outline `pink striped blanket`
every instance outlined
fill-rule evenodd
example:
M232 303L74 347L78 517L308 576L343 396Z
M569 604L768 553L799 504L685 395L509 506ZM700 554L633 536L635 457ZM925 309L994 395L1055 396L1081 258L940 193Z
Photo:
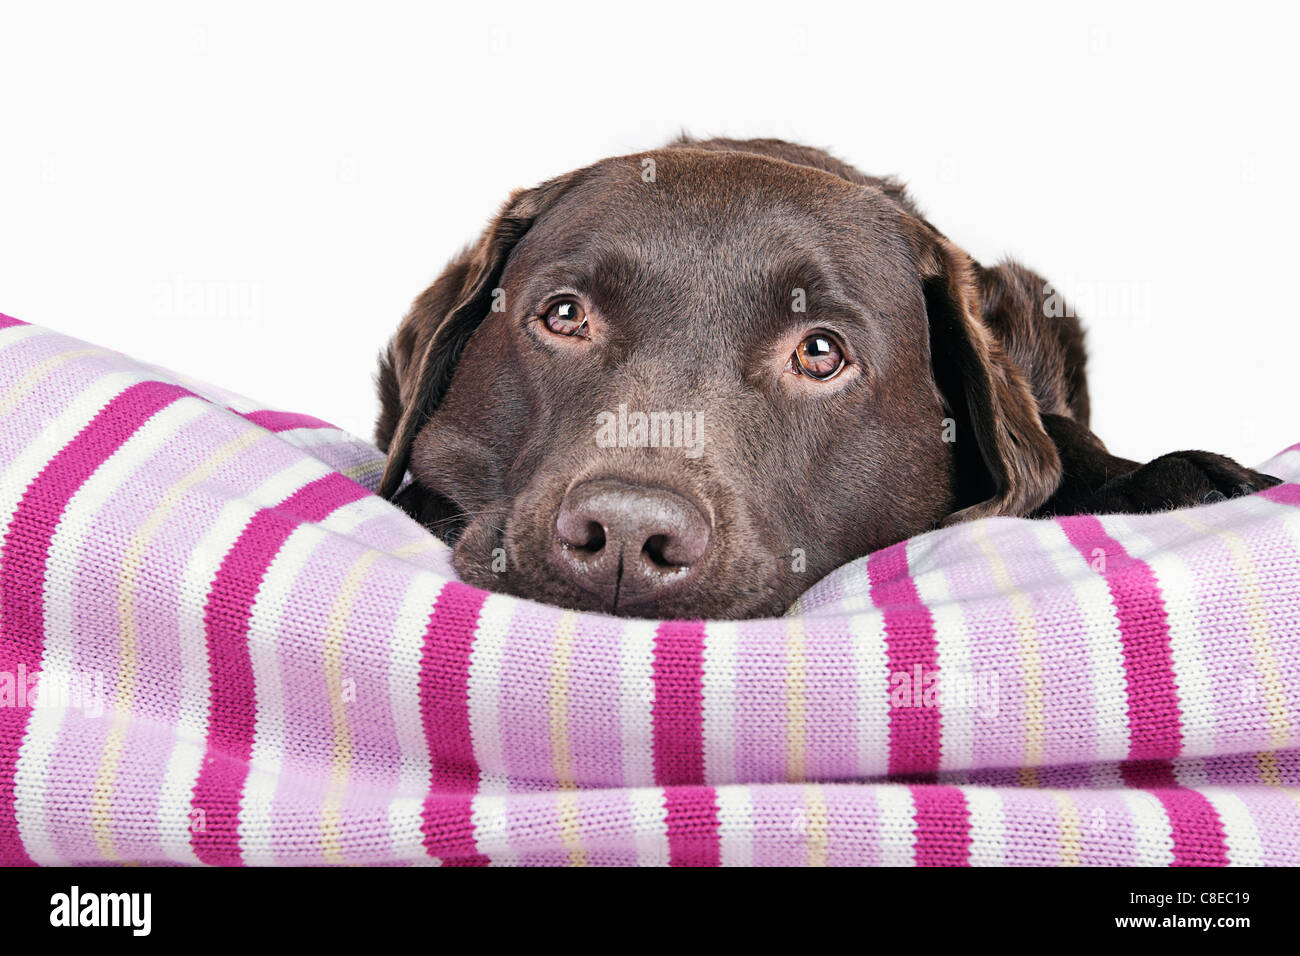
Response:
M1300 864L1300 483L1250 497L1154 516L982 521L927 534L849 564L813 586L785 618L742 622L638 621L571 612L473 589L452 579L446 546L373 493L383 461L376 449L316 419L274 410L38 327L0 318L0 863L411 864ZM1262 466L1285 480L1300 479L1300 447Z

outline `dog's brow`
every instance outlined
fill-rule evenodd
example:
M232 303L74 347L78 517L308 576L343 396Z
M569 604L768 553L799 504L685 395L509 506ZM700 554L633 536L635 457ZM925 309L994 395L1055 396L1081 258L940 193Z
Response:
M781 263L771 269L763 278L765 294L781 302L788 324L800 324L817 315L836 315L852 321L863 321L871 311L869 305L847 289L834 272L815 259L803 259Z
M567 292L587 294L589 290L588 270L563 263L552 263L541 269L527 274L520 287L520 307L534 309L540 307L547 296Z
M522 291L529 306L535 306L540 298L559 292L570 291L599 299L615 299L627 289L637 287L652 277L647 263L621 249L605 249L598 252L588 252L551 261L527 276Z

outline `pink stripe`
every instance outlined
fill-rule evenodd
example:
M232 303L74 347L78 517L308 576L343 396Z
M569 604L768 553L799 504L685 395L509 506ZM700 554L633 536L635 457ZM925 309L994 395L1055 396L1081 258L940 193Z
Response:
M910 787L915 806L916 841L914 854L915 864L923 867L946 866L969 866L969 851L971 842L969 813L964 795L957 787L925 785Z
M891 676L902 673L912 678L919 664L923 677L938 674L938 654L931 614L921 601L907 566L906 541L869 555L867 566L873 603L883 612L887 647L888 669L883 682L884 693L891 694ZM890 742L889 775L927 779L937 771L940 759L942 734L941 716L938 707L925 707L922 701L913 699L911 707L890 707Z
M1170 820L1173 842L1174 866L1227 866L1229 862L1223 824L1214 807L1205 796L1194 790L1183 788L1157 789L1151 791L1161 802Z
M489 859L478 852L473 826L472 795L463 793L441 793L434 791L427 796L422 811L424 843L431 855L441 857L445 866L473 867L489 865Z
M1200 793L1180 786L1170 762L1162 760L1125 762L1121 768L1121 776L1126 786L1148 790L1160 800L1169 818L1174 842L1174 866L1228 866L1226 839L1220 818L1210 802Z
M1129 787L1150 789L1161 788L1174 788L1179 786L1172 763L1166 760L1155 760L1137 761L1124 761L1120 766L1120 773L1124 784Z
M0 313L0 329L21 325L27 325L28 323L22 321L7 315Z
M670 866L693 867L715 867L720 865L719 822L715 791L709 786L668 786L664 791L666 815L667 836L670 852Z
M1041 671L1045 674L1075 674L1089 652L1089 626L1085 623L1091 609L1082 607L1073 588L1062 586L1053 562L1028 558L1043 553L1032 521L1012 522L991 529L992 545L1007 558L1004 565L1012 586L1031 607ZM1048 679L1039 684L1042 725L1041 761L1048 766L1088 762L1097 754L1099 717L1095 695L1080 693L1076 681ZM982 601L982 596L1003 593L986 561L980 559L978 575L966 560L947 561L932 552L931 561L950 570L950 579L978 580L984 588L983 594L961 608L968 634L993 633L1016 634L1016 603L1010 600ZM975 641L980 646L969 651L975 673L987 677L998 674L997 706L1008 714L1028 714L1031 692L1014 643ZM1006 734L976 734L984 739L973 748L972 766L1019 766L1025 762L1029 741L1029 728L1008 722ZM997 631L982 631L979 623L983 616L975 607L995 603L1002 611ZM960 600L958 587L950 585L951 597ZM991 754L992 748L1001 746L1001 753Z
M654 696L652 708L655 783L662 785L698 785L704 782L703 713L704 627L703 621L664 621L657 628L654 646L653 674Z
M306 485L278 505L257 511L223 560L208 595L204 618L210 670L210 715L205 757L192 794L192 808L202 812L204 827L192 834L192 846L200 861L213 865L240 865L242 861L238 843L238 817L243 788L248 773L256 721L256 695L247 632L257 594L268 567L292 532L303 523L320 521L336 509L368 494L367 490L334 472Z
M487 593L456 582L448 582L438 594L426 631L421 658L420 695L422 721L431 761L430 789L422 813L424 842L427 852L457 865L487 865L488 859L478 853L474 843L472 817L472 795L478 788L479 770L472 743L469 709L469 684L470 662L476 627Z
M217 469L211 480L186 496L183 506L172 511L149 539L139 567L148 570L137 579L130 595L139 636L137 675L160 675L150 686L148 731L132 729L132 734L167 731L158 750L141 749L129 740L123 750L114 792L124 794L132 775L150 796L136 805L149 825L143 826L138 818L113 815L114 837L120 854L126 859L165 860L166 835L160 829L163 783L175 742L171 736L187 708L186 693L180 679L174 679L182 667L183 632L188 626L182 606L199 598L178 599L178 587L191 556L217 520L229 498L250 495L268 475L301 461L301 452L284 443L269 443L242 450ZM176 433L149 461L143 463L127 486L140 500L139 521L126 525L103 521L123 542L121 527L139 528L166 493L196 466L195 453L176 450L214 447L245 431L243 423L233 422L216 407L208 405L203 414ZM91 551L83 546L82 596L102 595L111 606L116 605L116 588L92 583L103 547ZM151 839L156 849L132 853L131 844ZM165 588L150 585L149 580L170 583Z
M1086 561L1092 563L1099 548L1104 560L1103 570L1119 622L1125 662L1128 698L1129 758L1133 760L1169 759L1178 755L1182 748L1181 712L1175 680L1167 617L1160 588L1153 571L1145 562L1130 557L1120 543L1108 534L1095 516L1085 515L1057 519L1067 536Z
M14 513L0 556L0 610L4 639L0 644L0 671L17 675L20 668L33 678L40 670L44 644L43 595L49 546L67 504L83 483L155 413L179 398L193 394L177 386L146 381L130 387L107 404L46 466L27 488ZM0 706L0 865L32 864L21 842L16 817L14 788L18 758L27 723L28 708Z
M1258 493L1262 497L1275 502L1292 505L1300 505L1300 484L1292 483L1287 483L1270 488Z
M250 412L236 412L243 418L271 432L281 432L301 428L320 428L335 429L333 425L315 417L299 413L271 410L259 410Z

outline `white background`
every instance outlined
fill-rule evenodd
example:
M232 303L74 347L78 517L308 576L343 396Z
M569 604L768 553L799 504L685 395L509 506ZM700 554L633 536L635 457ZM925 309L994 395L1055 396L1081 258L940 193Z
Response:
M509 191L606 156L656 146L677 134L783 137L825 147L868 172L900 174L936 225L984 262L1014 254L1076 299L1090 334L1095 429L1115 452L1145 459L1174 448L1203 447L1256 463L1300 438L1292 406L1298 315L1293 279L1300 194L1297 173L1295 7L1077 4L1071 13L1044 5L743 3L525 4L211 4L207 12L165 4L5 4L0 15L0 309L370 436L374 358L413 298L482 226Z

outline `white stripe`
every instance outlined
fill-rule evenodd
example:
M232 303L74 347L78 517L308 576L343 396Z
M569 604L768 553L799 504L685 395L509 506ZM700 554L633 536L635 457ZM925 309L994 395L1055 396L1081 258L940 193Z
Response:
M752 805L748 786L735 785L716 788L715 794L717 807L720 860L722 866L748 867L753 865L754 824L751 818Z
M0 329L0 352L10 347L30 338L56 334L50 330L40 326L30 325L17 325ZM69 344L73 344L77 340L69 340Z
M1300 450L1287 450L1275 456L1257 467L1258 471L1275 476L1286 481L1293 482L1300 478Z
M964 795L968 809L970 838L969 861L972 866L1006 866L1005 852L1006 848L1005 817L1002 797L995 788L972 786L959 788Z
M104 374L91 382L14 458L0 476L0 541L6 538L16 510L28 487L47 465L108 402L138 381L137 375L126 372ZM26 741L20 750L15 773L43 777L48 767L62 714L32 713ZM44 828L40 819L34 819L30 826L32 843L27 844L28 836L23 837L28 852L56 858L53 849L40 831ZM30 326L15 326L0 332L34 328ZM22 765L28 762L32 764L26 771ZM30 334L24 333L19 339L26 339Z
M398 788L407 799L393 801L389 814L389 829L395 860L423 861L428 856L423 844L422 800L431 783L431 766L420 707L420 679L422 650L429 619L444 581L433 574L420 573L412 579L394 624L389 645L389 704L401 757ZM407 800L416 804L413 811Z
M873 610L874 604L870 595L870 578L868 570L868 560L864 556L841 567L813 586L806 594L812 594L815 599L818 594L831 594L834 588L838 588L842 596L835 601L830 598L811 600L812 608L819 615L833 613L848 614Z
M360 446L361 442L349 433L334 427L321 427L305 426L275 432L276 437L296 447L307 448L323 445L339 444ZM376 453L374 457L379 458L383 457Z
M66 859L56 850L52 838L52 827L47 810L45 783L52 764L65 711L61 708L39 706L32 709L15 770L15 813L22 844L31 860L42 866L57 866L80 862ZM43 669L50 669L43 662Z
M326 535L317 525L303 524L293 531L272 561L259 587L250 616L249 647L256 697L256 720L250 763L239 820L239 841L242 858L249 865L274 865L272 805L282 770L286 737L286 710L278 638L287 602L296 588L300 572Z
M654 646L657 623L649 620L630 620L624 623L624 632L618 643L620 651L620 696L619 703L624 781L627 786L647 786L654 781L654 753L652 703L654 698L653 668Z
M1300 507L1278 503L1256 495L1234 499L1220 508L1230 509L1235 520L1227 525L1216 525L1216 530L1232 530L1241 537L1252 570L1242 575L1243 590L1247 583L1253 584L1258 595L1275 609L1283 603L1289 615L1289 593L1277 594L1288 585L1266 581L1258 566L1258 559L1250 542L1271 530L1277 530L1286 534L1296 548L1300 548ZM1262 721L1258 731L1261 739L1276 739L1278 732L1274 693L1285 693L1268 678L1273 676L1284 685L1286 664L1273 653L1267 626L1264 622L1265 608L1248 608L1245 646L1249 652L1250 670L1241 674L1251 682L1241 690L1250 690ZM1298 729L1292 721L1287 730L1291 742L1295 741ZM1269 738L1262 735L1270 730Z
M1216 530L1233 530L1246 536L1242 519L1278 527L1287 533L1296 547L1300 549L1300 507L1286 504L1280 504L1258 496L1235 498L1228 507L1232 508L1239 519L1230 525L1215 525ZM1261 588L1268 587L1261 581Z
M99 524L100 513L109 499L179 430L212 407L197 399L180 399L156 413L95 470L71 498L59 520L48 549L47 567L70 573L77 567L88 533ZM52 761L66 707L35 707L16 769L15 800L20 833L33 861L51 866L66 862L58 856L47 837L51 829L47 816L46 774ZM44 639L42 672L70 677L86 668L77 651L76 589L67 587L64 578L52 573L45 578L43 593ZM113 685L108 675L99 676L106 695ZM102 636L112 641L116 631Z
M274 474L246 496L228 501L198 545L193 549L180 583L179 606L181 703L175 726L176 736L163 783L160 811L163 853L168 860L194 864L199 863L191 844L191 798L205 752L210 704L209 666L204 615L208 594L223 560L258 509L276 505L304 486L330 473L328 468L314 459L304 459Z
M1094 763L1087 768L1088 788L1095 791L1102 790L1118 790L1126 787L1119 764L1110 762Z
M881 854L881 866L914 866L915 834L915 805L909 786L898 784L881 784L873 788L880 817L879 843Z
M1200 793L1211 803L1223 825L1229 863L1233 866L1261 866L1265 863L1261 837L1250 809L1244 800L1230 788L1214 786L1200 787Z
M702 711L705 782L709 784L731 784L739 781L735 749L736 733L736 685L739 631L736 622L709 622L706 626L703 660Z
M978 690L980 676L973 672L970 644L960 604L954 601L947 580L947 572L943 564L935 565L930 559L934 544L940 540L940 535L931 535L908 544L908 563L913 569L913 581L921 601L929 609L934 625L940 686L940 705L942 736L939 771L969 769L972 765L976 715L981 703L975 695ZM964 693L945 694L946 687L958 691L958 682L965 682Z
M1183 742L1181 753L1185 755L1214 753L1216 731L1220 729L1215 721L1211 675L1204 656L1202 637L1196 626L1197 617L1202 610L1196 600L1198 589L1195 577L1183 554L1190 553L1182 548L1159 548L1141 531L1145 522L1132 520L1132 516L1107 516L1101 521L1113 538L1123 543L1131 557L1145 562L1155 575L1159 585L1167 618L1175 685L1180 707ZM1181 529L1185 536L1197 535L1193 529L1183 525ZM1198 556L1204 552L1199 543L1194 550ZM1213 545L1217 548L1226 546L1216 538Z
M642 787L629 790L628 795L632 816L632 833L638 866L668 866L671 859L667 831L667 813L665 792L659 788Z
M481 855L489 856L491 866L518 866L519 857L510 844L508 837L508 803L505 795L486 795L478 794L472 800L471 819L476 847Z
M1136 854L1135 866L1170 866L1174 861L1173 850L1174 845L1171 824L1162 804L1157 797L1150 793L1138 790L1125 790L1120 793L1131 816L1134 836L1133 847Z
M1064 585L1073 591L1085 631L1086 662L1080 669L1092 683L1091 705L1098 733L1093 760L1102 761L1126 759L1129 751L1127 680L1120 629L1107 583L1103 575L1091 567L1092 556L1085 558L1070 541L1061 526L1056 521L1031 521L1026 524L1039 540L1042 558L1050 561Z
M16 509L31 482L45 467L99 412L108 403L128 388L138 383L138 376L132 372L115 372L98 377L66 405L63 409L12 461L0 477L0 538L6 535Z
M469 661L468 694L469 721L473 751L480 770L480 793L499 794L507 792L508 786L503 748L503 733L501 725L501 679L509 627L516 604L515 599L498 594L490 594L483 603Z
M858 776L869 777L887 774L889 769L889 673L883 614L876 610L853 614L849 619L853 648L853 659L856 672L858 768Z
M317 524L324 530L339 535L350 535L362 525L374 518L391 514L393 507L390 503L374 495L366 495L336 509Z
M440 865L439 858L429 856L423 844L423 799L419 797L401 797L392 799L388 802L388 825L390 841L395 849L392 859L395 863L403 861L418 865Z
M1293 524L1300 520L1300 509L1293 505L1277 502L1257 494L1232 499L1226 506L1220 503L1219 507L1230 509L1235 519L1247 518L1258 521L1280 520ZM1300 452L1292 452L1296 456L1300 460Z

